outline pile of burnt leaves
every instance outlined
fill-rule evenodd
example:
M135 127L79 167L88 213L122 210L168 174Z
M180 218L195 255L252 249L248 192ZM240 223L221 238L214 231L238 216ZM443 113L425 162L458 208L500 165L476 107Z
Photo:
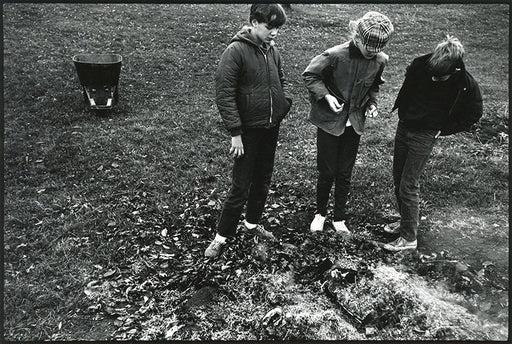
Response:
M336 295L338 289L355 283L362 278L372 279L372 271L365 262L360 262L356 268L346 267L343 263L330 261L332 260L328 258L324 258L319 260L312 264L303 266L295 273L295 280L300 283L307 285L317 282L321 283L321 289L333 303L337 305L345 316L347 321L360 330L375 319L363 319L344 305Z
M372 306L373 310L364 316L362 320L362 326L367 328L374 327L378 329L382 329L392 327L396 327L400 326L402 316L411 313L411 310L414 309L415 305L414 301L399 293L389 293L380 295ZM417 325L425 322L425 319L416 316L411 322Z
M181 291L190 291L183 295L183 300L190 296L189 293L205 287L212 286L221 289L242 274L253 275L259 272L272 273L288 271L294 269L298 258L297 248L293 245L276 241L263 241L257 237L241 230L239 234L228 242L220 257L213 259L209 259L202 257L194 259L181 259L177 270L169 279L166 287L170 289L177 289Z

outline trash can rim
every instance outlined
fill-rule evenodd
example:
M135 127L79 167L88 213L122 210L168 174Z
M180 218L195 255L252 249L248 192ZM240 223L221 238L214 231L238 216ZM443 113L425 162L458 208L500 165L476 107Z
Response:
M122 56L118 54L91 54L83 53L81 54L77 54L71 57L74 62L80 63L97 64L114 64L122 62ZM114 61L105 61L102 59L108 60L108 58L110 58Z

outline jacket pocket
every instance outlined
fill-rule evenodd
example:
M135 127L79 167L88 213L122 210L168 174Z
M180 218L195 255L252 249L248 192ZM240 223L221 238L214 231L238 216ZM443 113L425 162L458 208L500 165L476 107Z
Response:
M246 116L245 115L249 112L251 102L252 90L251 88L247 88L241 87L237 96L237 105L239 113L242 119Z
M286 99L285 96L283 89L281 87L277 87L276 92L276 97L272 99L274 99L274 110L275 112L276 120L280 122L286 115L289 111L291 107L291 102Z
M362 108L365 104L368 99L369 95L369 91L371 87L373 84L374 80L366 78L359 81L357 85L357 89L355 91L358 96L357 99L354 99L355 103L354 105L360 108Z
M311 121L318 126L325 129L333 129L339 122L345 116L347 116L347 108L345 107L341 113L336 113L331 110L326 100L322 98L320 101L316 101L313 103L310 118Z

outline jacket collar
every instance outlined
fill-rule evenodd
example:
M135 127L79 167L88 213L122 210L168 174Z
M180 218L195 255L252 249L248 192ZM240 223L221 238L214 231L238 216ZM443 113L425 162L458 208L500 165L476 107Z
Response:
M355 44L353 40L351 40L349 44L349 57L352 58L365 58Z
M238 41L242 41L247 43L257 48L261 49L265 52L269 50L276 43L272 40L268 45L264 43L260 45L255 39L253 35L252 34L252 28L249 26L244 26L231 40L230 42Z

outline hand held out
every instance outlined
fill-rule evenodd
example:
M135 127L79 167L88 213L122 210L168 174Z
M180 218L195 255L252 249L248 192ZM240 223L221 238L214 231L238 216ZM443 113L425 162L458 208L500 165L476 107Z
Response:
M344 105L343 103L340 104L337 98L329 94L325 96L325 98L330 107L333 112L338 113L342 112Z
M373 118L377 116L378 114L378 112L376 106L372 104L366 109L365 116L368 118Z

